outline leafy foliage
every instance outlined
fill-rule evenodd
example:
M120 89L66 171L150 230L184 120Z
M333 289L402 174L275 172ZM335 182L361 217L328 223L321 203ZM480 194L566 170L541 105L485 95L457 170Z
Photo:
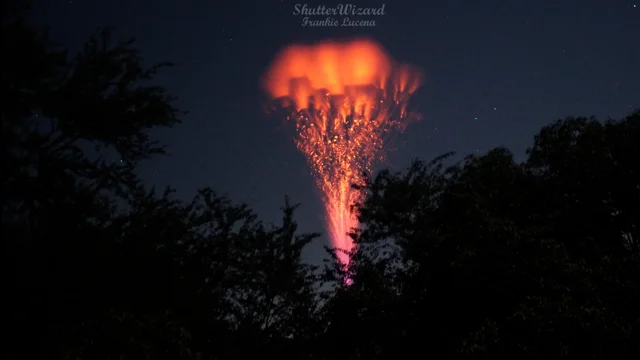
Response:
M634 304L639 302L637 235L640 181L637 169L640 112L636 111L620 121L609 121L603 124L594 119L568 118L544 127L537 136L525 162L518 165L506 149L497 148L480 157L470 156L461 163L446 167L441 157L428 164L417 160L405 174L382 173L367 182L367 200L358 208L363 230L354 236L359 247L352 266L357 274L355 284L339 296L350 299L347 312L361 315L393 293L391 306L373 312L348 325L350 329L363 327L362 334L370 330L372 321L387 329L389 318L394 319L394 332L402 337L385 335L376 343L383 348L394 349L395 353L373 356L377 358L397 357L398 349L407 349L407 355L414 352L442 353L449 357L491 357L501 352L527 358L551 357L581 357L616 358L640 351L636 341L640 316ZM358 278L373 273L386 284L379 289L374 278Z

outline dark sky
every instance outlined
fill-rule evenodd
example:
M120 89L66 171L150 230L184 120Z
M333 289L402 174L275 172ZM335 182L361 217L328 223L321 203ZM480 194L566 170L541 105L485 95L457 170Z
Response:
M289 43L368 35L380 42L395 59L419 65L427 74L425 83L412 99L423 116L422 122L412 124L398 140L387 165L401 171L416 157L428 159L453 149L460 154L481 153L503 144L521 158L536 131L545 124L569 114L619 118L640 105L640 0L510 0L386 1L384 15L365 18L376 22L376 27L302 27L302 16L293 15L294 5L305 1L153 0L33 0L36 19L50 25L52 37L75 50L97 26L113 26L122 37L135 36L147 62L172 61L182 65L165 72L158 80L179 98L179 107L191 111L181 126L157 134L171 148L172 156L145 164L143 174L152 184L176 186L181 197L190 198L198 187L210 186L235 200L249 203L266 221L277 221L285 193L302 205L297 215L302 231L324 231L322 205L302 154L296 150L286 124L264 116L258 79L278 50ZM306 253L311 260L318 260L322 243L318 243ZM380 7L385 1L351 1L361 7ZM333 5L340 3L307 1L308 6Z

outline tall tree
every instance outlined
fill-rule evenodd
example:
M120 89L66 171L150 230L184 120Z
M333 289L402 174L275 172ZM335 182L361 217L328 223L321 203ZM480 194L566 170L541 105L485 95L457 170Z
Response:
M393 334L376 340L378 350L364 342L350 344L352 359L369 350L367 358L389 358L403 351L423 351L450 356L492 356L504 352L530 358L550 356L614 357L639 351L634 339L640 316L632 305L638 301L638 259L635 240L640 183L637 178L638 113L634 112L623 120L601 123L595 120L571 118L556 122L540 131L525 163L517 164L508 150L498 148L481 157L471 156L458 165L446 167L442 158L428 164L418 161L404 174L381 173L366 183L367 200L358 208L363 230L354 235L359 250L353 255L354 283L334 300L334 314L343 314L332 323L356 334L369 334L375 323L385 330L395 323Z
M138 192L139 186L134 168L141 160L162 152L162 147L149 138L148 131L157 126L169 127L179 123L180 112L172 104L172 99L163 88L148 84L161 65L145 69L131 41L111 45L109 31L98 31L77 56L69 58L66 51L50 42L45 32L26 22L20 12L3 13L2 30L3 66L2 93L2 153L4 168L2 179L2 222L7 271L13 280L9 296L14 305L13 318L16 350L24 354L40 351L40 340L52 337L51 331L63 331L55 324L57 320L84 319L78 323L87 323L86 311L99 300L108 263L112 258L114 238L108 238L110 224L117 213L116 197L127 199Z

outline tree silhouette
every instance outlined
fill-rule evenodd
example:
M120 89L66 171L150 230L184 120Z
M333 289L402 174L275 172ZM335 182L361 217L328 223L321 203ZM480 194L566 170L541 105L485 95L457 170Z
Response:
M56 49L38 29L18 18L2 24L8 72L3 80L4 97L2 147L7 170L3 175L3 218L7 270L12 276L11 294L15 340L10 355L14 357L55 358L187 358L209 356L240 357L277 346L276 338L294 338L289 343L302 341L314 333L313 268L300 263L301 249L318 235L297 235L293 216L295 206L285 203L283 225L271 228L262 224L246 205L238 205L208 189L202 189L191 204L171 199L171 189L159 194L140 183L135 171L139 162L165 151L147 132L154 127L170 127L180 122L180 115L166 91L149 81L166 63L145 69L132 41L110 45L110 31L102 30L90 39L82 52L69 60L64 49ZM241 345L250 338L257 346Z
M358 211L364 230L354 236L360 248L353 259L359 274L374 273L388 283L372 297L359 292L376 288L374 279L358 281L346 293L359 299L348 312L352 314L370 311L380 325L388 322L388 310L397 309L392 318L402 318L394 332L406 334L405 338L383 337L389 348L464 356L491 356L500 352L535 358L546 356L616 357L640 351L634 342L639 316L632 306L638 299L638 254L635 243L640 182L634 159L637 153L639 113L635 112L624 119L601 124L594 119L568 118L543 128L538 135L525 163L517 165L508 150L498 148L481 157L469 156L461 164L445 167L443 157L428 164L418 161L404 174L381 173L366 183L367 198ZM393 305L383 311L373 310L386 293L394 294ZM348 326L369 330L371 321L358 317L357 325Z

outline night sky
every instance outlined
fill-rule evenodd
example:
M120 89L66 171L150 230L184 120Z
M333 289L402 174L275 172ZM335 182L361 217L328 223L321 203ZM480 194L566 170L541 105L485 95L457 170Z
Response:
M267 117L263 112L265 97L260 91L259 78L279 49L289 43L367 35L380 42L395 59L420 66L426 74L426 81L411 101L424 118L396 139L395 150L383 166L402 171L415 158L430 159L445 152L456 151L460 156L472 153L481 154L496 146L508 146L520 160L538 128L561 117L579 115L618 118L640 106L640 0L568 0L460 0L386 1L385 15L364 17L377 23L375 27L302 27L303 16L293 14L296 1L148 0L33 0L36 21L50 25L52 38L76 50L98 26L114 26L119 37L135 37L147 63L170 61L181 64L161 75L157 80L179 98L178 106L191 112L177 128L158 132L158 137L170 146L171 156L146 163L141 171L145 179L158 186L173 185L184 200L192 197L198 187L209 186L239 202L247 202L266 221L278 221L285 193L302 205L297 216L302 231L324 231L323 208L304 157L293 145L291 128L284 122ZM317 263L325 237L307 251L307 258ZM358 7L380 7L385 1L352 1ZM340 2L308 2L309 7L320 5L334 6Z

